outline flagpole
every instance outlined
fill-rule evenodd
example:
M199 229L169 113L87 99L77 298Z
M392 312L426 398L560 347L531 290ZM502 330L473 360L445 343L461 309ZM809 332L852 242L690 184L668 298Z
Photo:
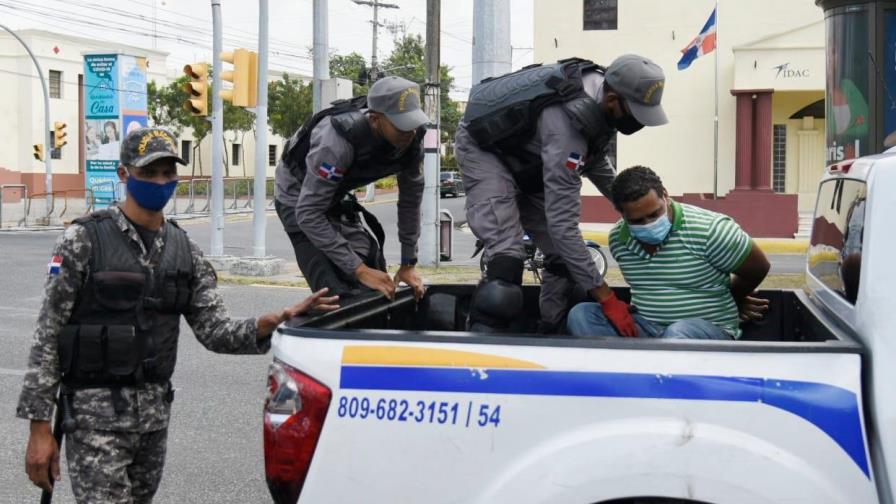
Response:
M719 54L720 50L719 37L719 0L716 0L715 15L715 28L716 34L715 51L715 103L714 126L714 157L713 198L718 199L718 184L719 162Z

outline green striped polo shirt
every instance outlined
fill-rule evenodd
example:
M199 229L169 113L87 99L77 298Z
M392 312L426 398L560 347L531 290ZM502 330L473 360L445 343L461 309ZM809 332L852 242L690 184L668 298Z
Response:
M628 225L621 219L609 234L610 251L617 262L626 281L631 287L632 301L641 316L665 326L684 319L699 318L712 322L726 330L736 338L740 337L738 309L729 289L731 283L730 274L744 262L752 248L752 240L729 216L673 201L674 220L669 236L658 248L655 255L649 255L631 235Z

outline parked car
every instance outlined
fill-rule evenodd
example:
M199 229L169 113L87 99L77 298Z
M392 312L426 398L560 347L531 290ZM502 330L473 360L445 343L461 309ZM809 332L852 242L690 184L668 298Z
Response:
M454 172L440 172L440 196L444 197L449 194L455 197L465 194L463 182L460 173Z
M420 303L404 288L390 301L377 293L333 312L288 321L272 338L273 355L264 410L264 446L267 482L275 502L575 503L893 504L896 461L896 347L893 342L896 233L891 226L896 207L896 148L890 153L832 165L821 181L807 261L805 290L765 289L757 294L771 302L765 320L745 324L739 341L646 339L599 337L585 339L537 334L539 285L523 285L525 310L507 334L467 333L466 322L475 285L430 285ZM628 288L614 288L620 298L629 299Z

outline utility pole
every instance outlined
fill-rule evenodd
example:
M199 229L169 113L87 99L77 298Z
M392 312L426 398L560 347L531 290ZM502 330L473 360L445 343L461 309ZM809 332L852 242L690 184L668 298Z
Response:
M371 6L373 10L372 31L372 46L370 76L370 82L377 80L378 63L377 56L378 34L378 29L381 25L378 19L378 8L386 8L397 9L401 7L395 4L383 3L378 0L353 0L353 2L359 5L364 5Z
M266 180L268 149L267 131L268 125L268 59L269 47L268 20L269 4L268 0L259 0L259 18L258 63L256 115L256 147L254 182L253 228L253 257L263 259L266 255Z
M221 16L221 0L211 0L213 28L213 68L214 92L212 98L212 174L211 189L209 194L211 211L210 218L210 257L220 257L224 256L223 237L224 220L223 203L223 148L224 144L223 133L223 99L220 93L223 81L222 77L222 63L221 54L223 50L223 32Z
M422 220L419 261L422 266L438 266L440 257L438 241L439 231L439 182L440 160L439 148L440 140L439 122L440 116L440 0L427 0L425 60L426 75L424 107L430 120L424 139L424 174L425 184L422 205Z
M510 0L474 0L472 65L472 83L476 84L487 78L505 74L511 71L510 9Z
M330 78L329 72L328 49L328 0L313 0L313 113L317 113L324 108L321 93L322 82Z
M49 217L53 209L54 204L53 200L51 154L50 152L51 140L51 134L49 110L49 95L45 77L42 68L37 59L26 42L13 31L4 25L0 24L0 28L11 34L24 48L32 60L36 68L42 87L44 103L44 150L46 206L47 225L49 222Z
M376 0L367 1L365 0L353 0L355 4L371 6L373 10L372 29L372 44L371 61L368 82L371 84L377 80L379 72L377 56L378 36L378 29L381 25L378 19L378 7L387 8L398 9L399 5L383 3ZM375 182L367 185L363 201L368 202L374 201L375 193Z

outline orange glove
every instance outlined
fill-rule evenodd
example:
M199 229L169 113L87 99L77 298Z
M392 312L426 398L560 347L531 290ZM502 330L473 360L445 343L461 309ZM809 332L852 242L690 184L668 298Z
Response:
M604 314L620 335L624 337L637 337L637 327L635 322L629 311L630 306L616 297L615 293L611 293L609 297L600 302Z

